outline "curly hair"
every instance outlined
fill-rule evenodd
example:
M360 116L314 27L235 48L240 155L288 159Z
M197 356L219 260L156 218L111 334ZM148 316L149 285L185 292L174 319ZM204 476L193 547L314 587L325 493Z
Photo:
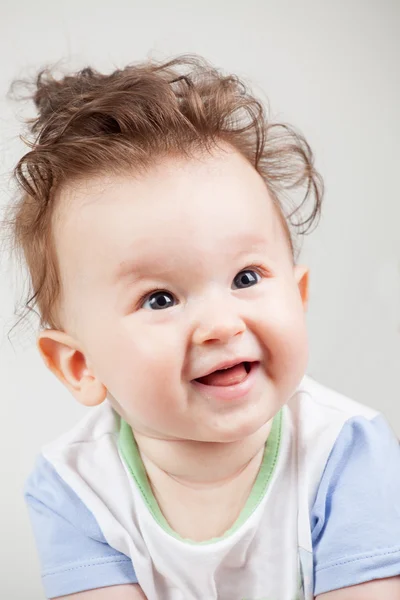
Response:
M306 233L319 218L323 191L323 181L315 169L312 152L304 137L286 124L270 122L262 104L236 75L222 73L198 56L182 56L165 63L148 61L129 65L110 74L103 74L89 67L57 79L52 68L39 71L29 97L34 101L38 115L28 121L30 138L24 140L31 149L19 161L13 173L19 190L15 201L9 208L8 219L13 249L28 267L30 277L28 294L24 302L24 312L34 311L39 313L41 327L62 328L58 320L57 309L61 288L52 229L56 194L65 186L104 172L118 174L144 171L166 156L193 156L200 151L209 151L220 143L227 144L244 156L260 174L280 212L294 254L294 235ZM294 207L291 192L300 192L300 199Z

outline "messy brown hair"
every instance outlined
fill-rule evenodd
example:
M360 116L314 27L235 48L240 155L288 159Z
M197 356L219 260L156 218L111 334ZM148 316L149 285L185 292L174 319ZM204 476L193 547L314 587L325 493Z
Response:
M220 72L201 58L183 56L162 64L149 61L127 66L110 74L103 74L89 67L75 73L56 78L51 68L44 69L37 75L31 96L38 112L37 117L28 121L30 138L25 140L31 149L19 161L14 171L19 191L8 218L13 248L27 265L30 277L29 291L24 306L25 313L37 309L41 327L62 328L57 316L61 287L52 229L56 195L64 186L101 173L136 173L149 168L159 160L169 155L188 156L210 150L218 144L227 144L242 154L262 176L283 218L294 253L294 232L306 233L319 217L323 188L322 181L314 166L312 153L305 139L292 128L284 124L270 122L263 106L238 77ZM290 202L290 193L300 191L300 200L293 206ZM304 215L306 200L309 208Z

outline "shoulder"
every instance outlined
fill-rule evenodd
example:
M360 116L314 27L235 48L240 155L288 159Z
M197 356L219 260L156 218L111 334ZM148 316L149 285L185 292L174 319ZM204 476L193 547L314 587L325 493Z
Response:
M79 513L81 518L76 520L85 523L82 513L84 505L78 497L72 486L68 484L68 477L63 476L66 471L65 465L69 466L68 471L79 473L82 454L95 451L94 447L105 439L114 440L119 431L119 418L107 403L93 409L72 429L54 441L44 446L25 484L25 496L28 502L40 502L53 510L65 514L71 511L71 516Z
M114 435L118 429L115 417L109 407L105 406L88 415L72 430L44 448L26 482L24 491L42 570L42 578L47 598L56 597L96 588L127 583L136 583L137 579L130 559L110 544L106 538L96 514L81 491L88 487L82 474L81 459L86 466L92 461L92 471L97 473L95 477L100 486L101 474L92 459L99 450L97 444L106 442L110 449L114 447Z
M323 385L310 377L306 375L303 379L296 393L289 403L293 409L293 404L300 405L300 410L311 422L314 428L321 424L329 423L342 424L351 418L359 416L369 420L373 419L379 414L378 411L359 402L354 400L343 394Z
M47 599L108 586L137 583L137 578L131 560L125 555L109 545L94 515L77 495L59 475L51 464L41 456L37 461L34 469L25 486L25 496L40 563L42 581Z
M118 419L107 402L88 412L73 428L52 442L44 446L36 460L35 465L25 483L24 494L32 519L49 525L51 520L68 523L78 530L101 542L105 542L104 538L98 525L79 492L82 466L81 461L85 461L85 454L96 452L96 445L107 437L112 439L118 428ZM63 532L61 527L58 532Z
M103 543L105 539L97 523L85 505L70 486L65 482L52 465L41 454L37 459L33 470L25 483L24 496L32 518L44 524L49 524L50 520L62 520L64 524L68 523L81 532L93 539ZM57 532L53 540L54 544L62 541L57 539ZM62 534L62 527L58 532Z
M331 451L347 423L359 421L365 423L374 421L379 415L376 410L353 400L342 394L322 385L309 377L305 377L294 396L290 400L286 408L286 420L290 423L298 441L299 458L304 467L310 462L316 467L323 469Z
M300 420L303 435L308 443L306 451L312 464L313 454L320 467L316 476L310 508L315 575L315 595L321 593L370 581L400 575L400 514L398 508L398 499L400 495L400 448L398 440L382 415L375 410L353 401L312 381L308 380L298 402L298 411L304 411Z
M331 452L341 435L347 423L357 420L371 422L379 415L377 411L351 399L346 396L327 387L306 376L291 399L283 409L284 422L283 435L289 438L295 454L300 476L303 481L307 481L307 502L309 509L311 507L323 473Z
M105 438L116 438L119 432L121 420L119 416L113 409L107 400L96 407L88 409L87 414L71 429L56 439L43 447L42 453L47 456L55 456L72 450L77 447L82 447L86 444L95 444Z
M97 407L89 410L87 415L72 429L57 439L42 448L42 456L50 464L60 477L66 483L88 504L89 489L97 496L102 497L105 491L104 481L109 473L121 470L122 467L118 449L118 439L121 419L107 401Z

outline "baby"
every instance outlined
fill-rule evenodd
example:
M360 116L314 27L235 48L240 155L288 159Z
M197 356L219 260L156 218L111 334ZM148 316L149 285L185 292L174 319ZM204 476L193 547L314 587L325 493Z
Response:
M47 71L38 76L34 98L40 116L30 125L35 141L15 169L22 193L12 209L14 242L23 253L31 275L32 296L26 307L37 307L42 321L38 346L45 363L81 404L93 408L73 430L45 447L26 486L26 496L42 566L42 577L47 598L65 597L82 600L347 600L400 599L400 454L397 440L378 412L344 397L307 378L307 342L305 315L308 293L308 269L296 263L296 232L304 232L319 216L323 188L306 141L287 126L270 123L261 105L237 77L224 75L199 58L183 57L166 64L142 63L105 75L88 68L57 80ZM300 205L286 205L290 191L305 193Z

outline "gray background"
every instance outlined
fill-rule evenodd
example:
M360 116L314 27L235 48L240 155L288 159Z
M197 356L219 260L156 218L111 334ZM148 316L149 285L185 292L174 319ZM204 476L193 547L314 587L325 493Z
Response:
M391 1L251 0L155 1L115 0L77 1L21 0L0 5L0 163L1 206L8 202L14 190L9 183L9 173L23 150L18 138L22 110L4 98L13 78L34 74L40 66L60 60L74 68L89 64L108 70L151 55L160 59L181 52L198 52L225 69L234 71L254 83L257 90L269 98L273 115L298 127L306 136L315 153L317 164L325 179L327 189L323 220L316 232L306 240L302 258L311 266L311 298L308 318L311 343L310 373L322 382L383 411L394 428L400 435L400 310L400 202L398 188L400 123L399 114L400 2ZM39 568L22 495L22 485L41 446L69 428L84 412L43 366L35 349L33 332L18 330L10 343L6 335L13 322L13 307L18 289L14 270L3 261L0 276L0 291L1 471L2 475L1 520L0 597L9 600L38 600L44 598L39 579Z

